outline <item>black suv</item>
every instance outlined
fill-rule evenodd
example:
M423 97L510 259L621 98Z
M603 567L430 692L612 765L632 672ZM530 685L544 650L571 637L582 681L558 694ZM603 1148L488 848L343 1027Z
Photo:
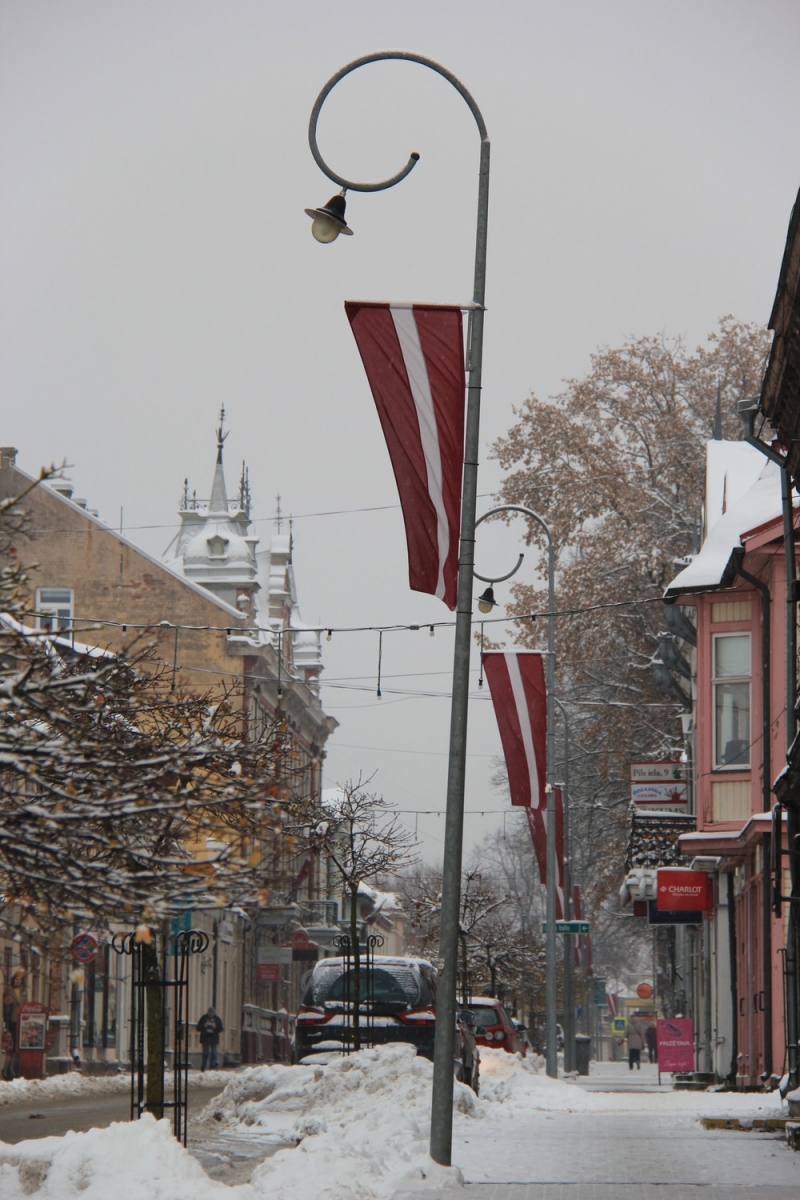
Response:
M421 959L382 957L372 962L369 970L362 964L360 975L359 1021L362 1044L371 1045L397 1041L410 1041L421 1055L433 1058L437 973L431 964ZM316 1050L339 1050L352 1045L352 1005L353 971L352 962L338 957L319 961L309 975L296 1019L295 1046L297 1060Z
M420 1055L433 1059L436 1015L437 971L428 961L414 958L381 957L361 966L359 1016L362 1047L401 1041L413 1044ZM340 1052L353 1047L352 1006L353 972L352 962L338 957L318 961L306 980L301 1004L296 1017L294 1059L299 1062L309 1055L324 1052ZM477 1091L479 1058L471 1026L458 1018L454 1069L457 1077Z

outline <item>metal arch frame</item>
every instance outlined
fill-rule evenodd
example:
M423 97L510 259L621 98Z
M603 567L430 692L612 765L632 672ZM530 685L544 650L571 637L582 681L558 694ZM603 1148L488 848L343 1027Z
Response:
M546 903L546 997L545 1006L546 1072L549 1077L557 1078L557 984L556 885L557 875L556 852L556 821L554 781L555 759L555 547L550 529L542 517L529 507L522 505L501 505L489 511L476 521L475 527L491 516L503 513L519 513L536 522L546 536L548 547L548 644L545 667L547 702L546 716L547 742L546 791L547 870ZM523 557L521 554L517 564L512 571L494 582L509 578L519 569ZM571 938L567 938L567 954L570 954Z
M427 67L443 77L463 98L475 119L480 137L480 153L473 293L469 314L467 345L468 374L456 619L448 763L440 935L440 953L443 963L438 994L438 1010L454 1018L436 1021L431 1117L430 1155L439 1165L451 1165L454 1080L452 1068L455 1048L455 1018L457 995L457 961L470 674L473 578L482 367L489 181L490 144L484 119L471 94L451 72L432 59L406 51L380 51L360 57L345 66L325 84L313 107L309 124L309 149L324 175L346 190L379 192L397 184L409 174L419 159L415 151L399 173L378 183L356 183L331 170L322 157L317 144L316 127L321 107L334 86L358 67L382 61L404 61Z

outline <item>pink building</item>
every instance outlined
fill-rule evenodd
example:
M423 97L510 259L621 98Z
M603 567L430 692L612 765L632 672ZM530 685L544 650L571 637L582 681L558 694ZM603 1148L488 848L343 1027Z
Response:
M758 1087L785 1074L787 1054L784 1003L784 961L786 908L778 917L772 911L772 783L786 766L787 732L786 614L787 602L780 467L749 443L714 441L708 444L703 546L667 588L666 601L683 606L696 625L697 643L694 658L693 752L696 831L680 837L680 848L693 864L715 876L715 911L697 935L693 979L695 1020L702 1026L705 1060L698 1065L743 1087Z

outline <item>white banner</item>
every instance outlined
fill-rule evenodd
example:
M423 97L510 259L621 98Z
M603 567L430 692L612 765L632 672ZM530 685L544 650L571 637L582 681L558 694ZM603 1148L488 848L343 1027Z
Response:
M673 782L639 783L631 783L631 800L634 805L639 808L662 811L687 812L689 800L687 783L683 781Z

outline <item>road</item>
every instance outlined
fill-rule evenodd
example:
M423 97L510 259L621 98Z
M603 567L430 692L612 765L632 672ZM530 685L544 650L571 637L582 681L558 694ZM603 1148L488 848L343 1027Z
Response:
M69 1131L84 1131L93 1127L105 1127L115 1121L127 1121L130 1116L130 1094L126 1091L119 1093L65 1097L47 1100L28 1101L0 1106L0 1141L12 1144L27 1139L55 1135L60 1136ZM189 1085L189 1119L211 1099L222 1091L222 1087L211 1088Z

